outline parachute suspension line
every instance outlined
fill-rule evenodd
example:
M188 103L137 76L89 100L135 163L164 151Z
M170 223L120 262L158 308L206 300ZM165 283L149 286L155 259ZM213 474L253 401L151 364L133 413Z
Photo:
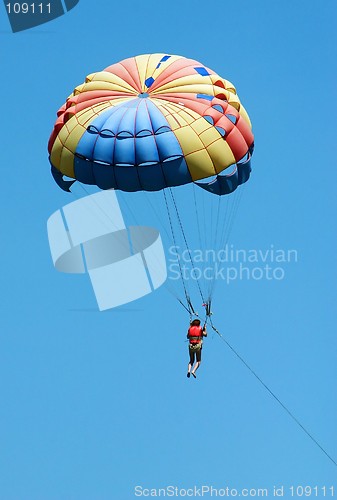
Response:
M229 228L231 227L231 223L233 215L235 211L235 207L237 202L238 194L238 189L232 194L234 195L230 198L231 195L228 195L227 199L227 203L225 216L220 239L220 247L224 249L227 239L228 241Z
M124 192L120 191L119 192L119 197L122 202L125 206L130 215L131 218L136 226L140 224L139 223L134 213L126 199L126 196L124 196Z
M245 184L244 184L239 188L238 193L238 195L235 201L235 205L233 209L233 212L232 217L229 224L227 238L225 242L225 246L227 244L233 228L234 224L239 208L245 189Z
M178 298L178 300L183 307L187 310L189 314L191 320L193 313L194 315L194 311L193 306L191 309L191 302L184 278L181 265L180 259L178 257L178 262L183 288L187 306L184 305L182 301ZM174 245L177 248L176 240L173 228L172 220L170 212L167 198L166 194L165 189L163 189L163 193L167 212L171 231Z
M112 218L96 200L95 198L90 198L91 203L95 206L100 214L105 216L104 221L102 217L101 222L106 226L107 230L111 231L111 228L112 227L118 229L115 222ZM89 198L93 193L90 193L81 183L77 183ZM121 240L122 246L125 248L129 248L129 244L127 243L125 244L121 238ZM109 224L112 223L110 228L109 226L106 222L105 218L107 218L109 222ZM79 200L80 198L72 191L71 191L74 196Z
M337 463L327 452L322 446L313 436L294 415L280 399L276 395L250 366L244 359L233 347L223 335L219 331L213 324L211 316L210 317L210 324L212 328L217 334L220 338L235 355L246 367L259 382L268 392L285 411L305 433L315 444L329 459L337 468Z
M136 226L141 226L141 224L137 218L134 212L131 208L126 198L128 198L127 197L124 192L119 190L118 192L119 194L118 201L120 205L124 204L129 213L131 218ZM164 267L157 256L153 256L153 262L154 263L156 268L152 271L159 273L158 272L162 273L164 269ZM176 294L171 290L166 281L164 285L168 292L176 298L178 298ZM85 190L83 186L81 187ZM118 190L114 190L115 192ZM110 220L112 220L111 217Z
M165 283L167 289L178 301L182 306L189 314L192 320L192 314L198 315L195 313L188 294L186 294L185 287L184 288L185 295L187 306L183 303L175 291L172 289ZM164 230L168 239L172 241L168 231L166 225L160 216L158 212L153 204L150 200L149 194L145 191L145 197L151 209L152 213L154 213L161 226ZM171 221L169 210L167 210L170 223L171 227L171 231L173 240L173 244L176 246L175 239L172 226ZM165 202L167 201L165 193L164 191ZM182 271L180 267L180 272L182 277ZM166 202L166 207L168 208L168 204ZM180 266L180 260L179 262L179 268Z
M182 223L178 210L176 202L171 188L169 188L170 193L172 198L176 213L179 224L185 244L191 263L192 267L195 277L197 277L194 264L189 246L188 245L186 237ZM200 286L199 279L196 278L196 280L199 292L203 303L205 303L205 300Z
M155 206L152 202L151 202L149 193L145 191L144 192L145 198L150 207L151 210L155 215L160 224L160 226L162 226L165 232L168 239L171 239L167 227Z
M222 200L223 196L218 195L218 203L216 215L216 224L214 233L211 233L210 241L212 241L212 247L216 253L213 271L214 273L214 277L210 281L208 289L208 298L207 302L211 302L214 293L216 278L215 280L215 275L217 258L217 252L223 249L226 238L227 233L228 233L227 229L231 220L231 216L233 212L233 207L234 203L230 204L230 196L225 197L226 204L223 207ZM235 201L237 194L237 190L233 195ZM222 216L222 207L224 208L223 212L225 216Z
M212 199L210 203L209 214L208 213L207 225L209 233L207 237L208 246L207 244L207 246L209 250L214 249L215 251L213 244L213 226L214 218L213 214L214 210L214 200ZM209 297L209 292L210 284L209 282L206 288L206 293ZM205 256L205 261L207 258L205 254ZM204 193L207 194L209 193Z
M213 234L212 233L212 228L210 232L209 215L206 210L205 203L205 198L210 194L203 191L205 190L200 190L200 194L202 201L203 228L204 240L204 251L203 260L203 273L207 272L206 271L207 257L207 250L211 250L211 248L207 248L207 242L212 241ZM207 300L204 300L205 314L206 312L205 325L206 326L208 319L208 315L207 310L209 307L210 302L210 298L209 287L212 282L215 278L211 279L208 288L208 296ZM211 220L212 222L213 204L211 203Z
M211 249L214 249L215 255L213 266L213 278L209 280L208 291L208 301L211 301L212 297L212 290L213 292L215 278L217 261L218 257L218 252L220 248L218 244L219 235L220 231L219 232L220 224L219 226L220 216L220 211L222 196L218 195L215 224L215 228L211 228L211 240L212 244Z
M201 230L200 223L200 219L197 201L196 196L196 191L195 193L196 188L194 183L192 183L193 189L194 204L196 216L197 218L197 226L198 234L200 249L202 253L203 256L205 256L205 245L201 235L202 235ZM205 269L205 260L206 259L202 258L202 271L204 275Z
M238 188L234 193L234 197L232 205L229 210L229 199L227 202L224 225L223 233L221 239L220 238L219 250L225 249L228 242L233 229L235 220L237 216L241 201L244 191L245 186L244 184ZM214 293L215 288L216 284L216 280L213 280L209 297L211 299Z
M231 233L233 228L234 224L238 211L243 194L245 185L243 184L240 188L235 191L233 203L229 212L222 236L221 243L221 248L224 248L228 242Z
M183 303L179 297L177 297L178 302L182 305L184 309L188 312L190 316L190 320L192 320L193 311L191 311L189 302L187 302L188 306L187 306Z
M203 224L203 233L207 238L207 232L206 215L205 198L205 196L202 196L202 206ZM204 240L207 241L207 240L208 239Z
M222 231L220 232L219 243L219 247L222 248L223 248L223 243L225 239L226 230L227 224L228 226L228 221L230 209L230 198L229 194L226 198L226 208L225 206L224 216L222 224Z
M220 217L222 201L222 196L218 196L218 206L216 220L216 228L219 228L220 224ZM219 233L221 232L216 229L215 231L214 248L217 249L219 248Z
M169 234L165 224L159 215L157 211L147 196L148 193L144 191L145 197L148 203L151 208L152 213L154 213L160 223L160 225L164 230L169 240L172 240ZM123 191L119 191L120 196L124 204L128 210L136 226L140 226L139 220L137 218L127 201L125 193ZM183 307L189 312L189 311L186 307L181 301L177 293L169 284L169 280L166 280L164 284L165 289L176 299L180 302ZM156 263L161 271L163 270L163 267L159 261L158 257L156 257Z
M96 206L99 212L105 216L104 221L106 217L111 223L112 227L115 227L115 222L111 217L103 208L97 201L91 198L92 203ZM119 195L123 198L123 203L127 209L136 226L140 225L134 213L123 195L124 193L121 191L119 191ZM164 285L167 291L176 299L180 302L185 309L189 312L189 311L185 306L180 300L176 292L172 290L169 286L166 281ZM80 183L76 184L83 190L86 195L90 196L92 194ZM122 239L121 240L121 245L127 250L129 250L129 243ZM156 259L157 269L163 270L163 266L159 261L157 257ZM81 199L74 191L70 190L71 194L73 195L75 199L79 200ZM106 226L109 231L110 227ZM101 218L101 222L103 222L103 218Z
M190 310L186 306L180 299L176 291L172 289L169 285L167 279L164 285L166 289L182 306L190 315ZM136 226L141 225L137 219L137 218L127 201L126 197L122 191L119 191L121 197L125 206L129 212ZM171 241L171 238L167 230L166 226L153 205L146 195L145 198L150 206L152 211L156 216L162 227L163 227L166 234ZM162 267L157 260L158 268L159 266L162 271ZM145 195L148 194L144 191Z
M201 236L200 225L199 216L197 208L196 194L195 191L195 184L193 183L192 182L193 190L194 205L197 218L197 225L199 241L200 247L202 243Z
M206 318L210 318L211 319L212 312L211 311L211 301L208 301L208 302L204 304L205 308Z
M201 268L202 276L206 277L207 252L206 243L208 239L207 234L205 220L206 222L205 212L206 214L205 207L205 203L204 205L205 198L208 194L199 188L199 199L201 198L202 203L200 203L203 208L203 220L204 224L203 233L201 229L201 220L200 209L198 209L199 203L197 202L196 189L194 182L193 184L194 206L197 219L197 225L199 241L200 249L202 257L199 264Z

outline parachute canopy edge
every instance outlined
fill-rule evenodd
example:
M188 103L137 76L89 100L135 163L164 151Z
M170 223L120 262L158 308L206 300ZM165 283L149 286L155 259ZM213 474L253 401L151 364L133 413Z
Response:
M199 186L207 191L220 196L229 194L235 191L239 185L241 185L248 181L250 177L251 169L251 155L249 155L248 159L243 162L236 164L234 171L230 174L221 174L217 175L215 179L209 182L205 183L199 182L194 182Z
M51 164L51 172L54 179L58 186L63 190L70 193L70 189L72 185L76 182L76 179L75 179L71 181L65 180L62 173Z

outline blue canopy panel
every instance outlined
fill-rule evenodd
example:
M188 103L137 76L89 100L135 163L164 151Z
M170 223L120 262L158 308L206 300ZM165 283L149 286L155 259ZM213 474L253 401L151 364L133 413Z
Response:
M146 191L155 191L174 186L182 185L192 182L185 159L182 156L169 159L165 161L150 165L136 166L119 166L109 165L85 159L75 156L75 174L78 181L83 183L96 185L101 189L118 189L129 192L145 190ZM64 190L64 186L68 188L67 181L64 181L60 172L56 171L59 175L59 178L54 177L59 186Z
M193 182L180 145L167 120L158 108L150 100L141 95L139 97L120 104L107 110L92 121L78 143L75 154L74 165L75 179L86 184L95 184L102 189L120 189L126 191L137 191L142 190L155 191L167 187L180 185ZM61 173L54 169L53 174L56 181L61 188L66 190L70 187L63 178Z
M238 186L248 181L250 176L251 168L251 154L248 154L248 158L243 161L237 162L235 170L230 175L222 174L217 175L215 179L208 183L196 182L194 183L208 191L219 196L229 194L236 190Z

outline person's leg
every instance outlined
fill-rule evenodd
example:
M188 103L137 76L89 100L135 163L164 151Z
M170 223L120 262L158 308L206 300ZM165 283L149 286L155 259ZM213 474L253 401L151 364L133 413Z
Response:
M192 374L195 378L195 373L199 367L201 363L201 352L202 348L200 348L200 349L196 351L196 363L192 371Z
M199 367L201 362L199 361L197 361L191 373L192 373L193 376Z
M194 356L195 352L190 349L189 348L189 352L190 360L188 366L187 378L188 377L190 377L191 370L194 362Z

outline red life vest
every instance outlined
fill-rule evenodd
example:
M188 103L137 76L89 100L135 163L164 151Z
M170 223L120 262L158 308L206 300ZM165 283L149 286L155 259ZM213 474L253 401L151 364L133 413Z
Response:
M199 326L191 326L188 331L188 334L189 342L194 345L194 344L198 344L202 340L203 334L203 329Z

